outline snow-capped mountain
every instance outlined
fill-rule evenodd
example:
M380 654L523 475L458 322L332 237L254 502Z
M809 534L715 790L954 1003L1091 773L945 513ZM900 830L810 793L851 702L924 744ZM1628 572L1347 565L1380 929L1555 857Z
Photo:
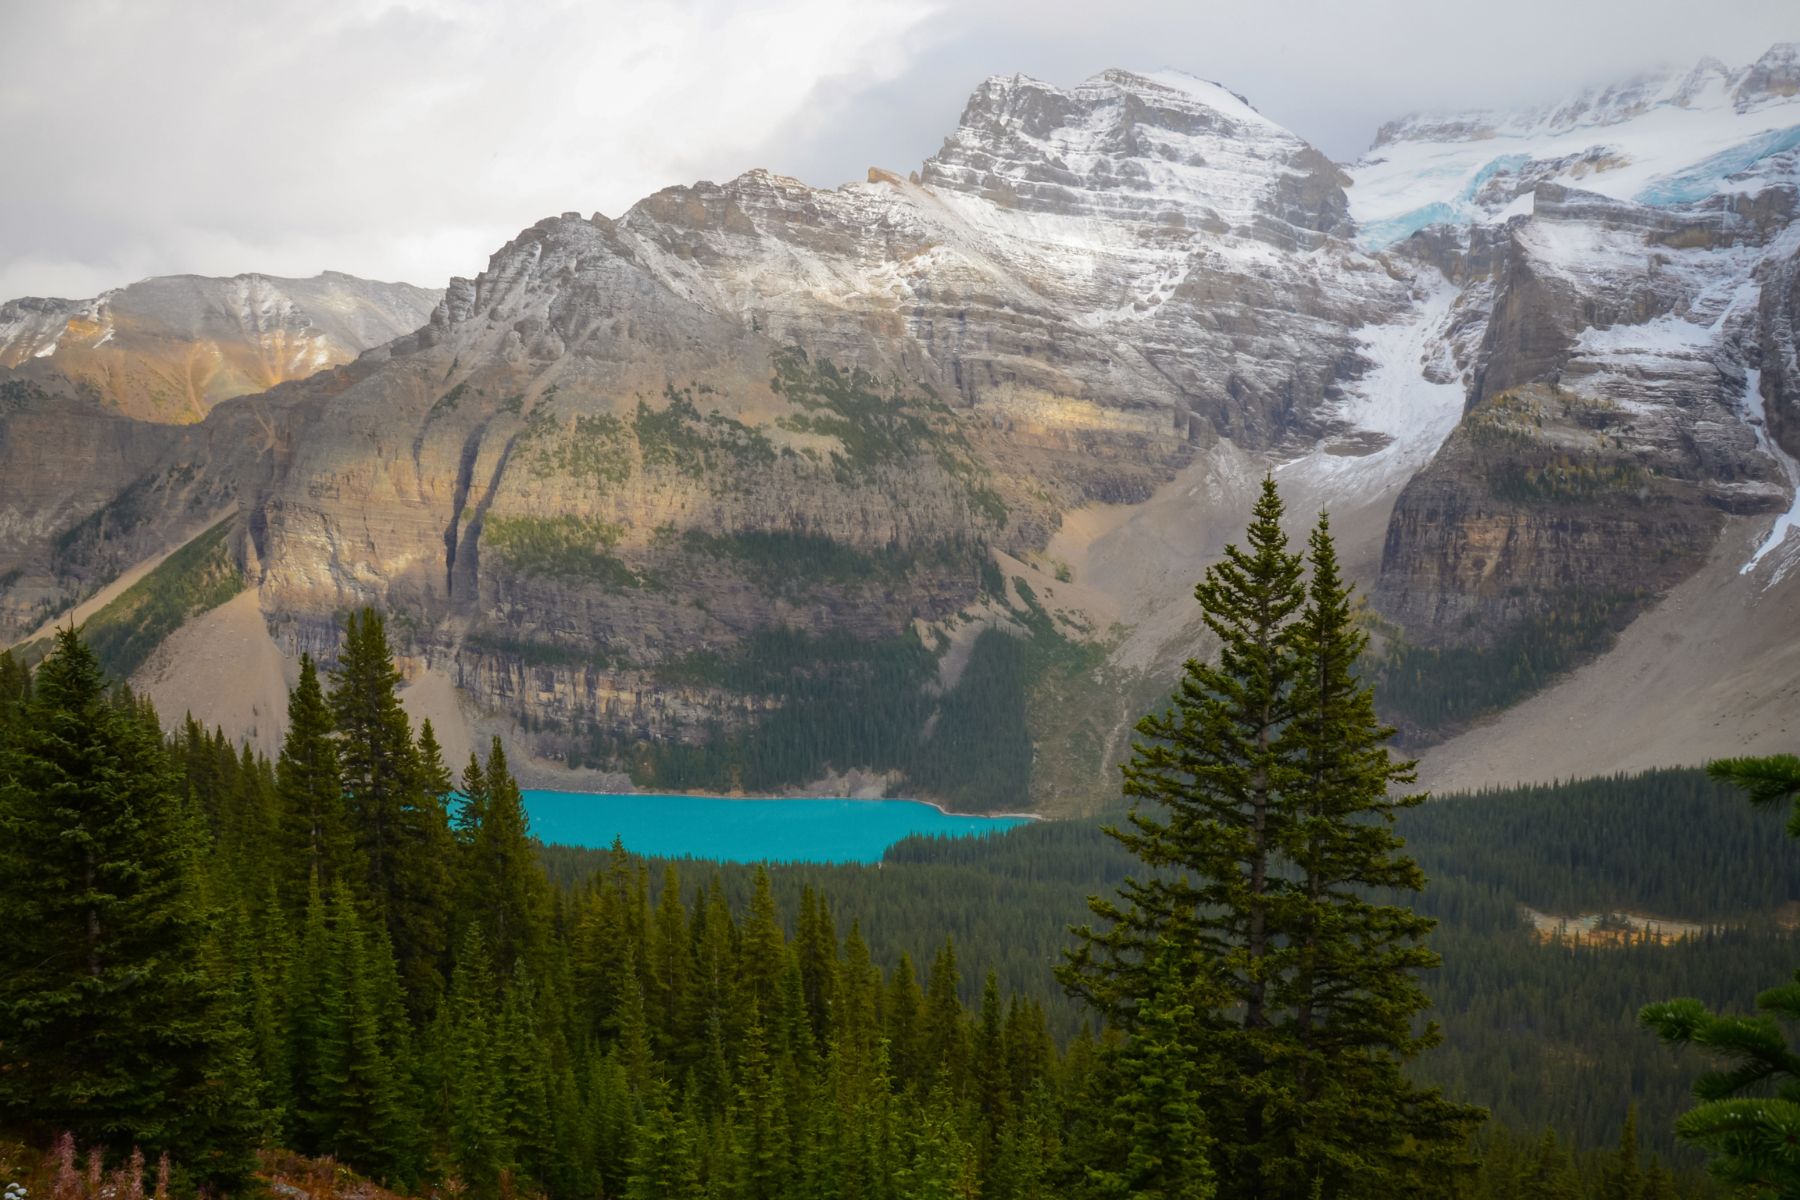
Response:
M1732 71L1711 58L1686 71L1665 70L1587 92L1560 104L1518 112L1473 112L1409 117L1382 127L1370 152L1350 167L1349 201L1361 245L1379 250L1433 224L1493 224L1528 211L1536 185L1550 183L1649 206L1684 205L1724 194L1754 193L1774 183L1793 180L1800 165L1800 42L1777 45L1751 65Z
M1527 113L1408 119L1386 127L1367 159L1343 169L1225 87L1173 73L1108 71L1072 88L1000 75L977 87L945 146L918 170L822 190L767 171L659 191L616 218L565 213L523 230L474 279L454 279L425 325L334 370L221 405L190 433L146 439L28 394L0 413L0 481L27 467L18 428L83 447L54 495L0 483L0 617L13 635L225 509L264 623L285 652L330 651L338 612L367 602L405 613L412 664L492 718L522 721L544 754L637 743L696 743L754 726L781 700L683 666L694 653L729 658L765 636L934 639L949 687L970 635L1034 594L1068 637L1105 639L1112 686L1191 652L1193 580L1235 528L1260 473L1276 470L1299 513L1330 506L1352 567L1370 575L1408 733L1435 737L1599 654L1613 635L1724 552L1746 598L1792 586L1800 397L1792 318L1800 303L1795 54L1780 46L1753 65L1648 76ZM1037 731L1045 743L1119 746L1127 701L1039 707L1040 719L1102 722ZM19 306L17 343L62 359L80 320ZM1421 662L1453 662L1473 701L1451 703L1406 690Z

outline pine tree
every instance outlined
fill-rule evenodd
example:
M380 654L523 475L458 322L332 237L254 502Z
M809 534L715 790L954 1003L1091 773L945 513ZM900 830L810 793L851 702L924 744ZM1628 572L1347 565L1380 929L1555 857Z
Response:
M321 1094L322 1082L316 1069L328 1036L326 1004L331 945L325 900L315 875L310 884L289 982L288 1035L287 1059L292 1069L288 1089L294 1100L287 1127L296 1139L295 1148L308 1152L319 1152L322 1146L325 1099Z
M1581 1200L1581 1186L1575 1166L1567 1152L1560 1145L1553 1131L1546 1129L1538 1147L1534 1161L1529 1169L1521 1195L1521 1200Z
M452 844L443 800L427 790L436 783L425 778L408 719L397 695L400 680L381 617L370 608L349 617L330 700L337 732L338 761L364 881L360 893L385 925L414 1011L428 1013L441 995L448 934Z
M170 1153L215 1184L235 1181L245 1173L254 1114L250 1097L235 1092L233 1015L201 956L205 934L198 866L205 833L186 815L152 715L129 699L111 703L97 659L72 628L57 633L54 651L38 670L23 719L0 743L0 953L0 1121L46 1133L71 1129L86 1143Z
M697 1194L699 1180L698 1151L691 1126L678 1115L667 1085L657 1080L647 1091L644 1102L645 1116L633 1134L629 1181L625 1193L627 1200L660 1200Z
M1217 1175L1251 1190L1261 1185L1265 1114L1285 1081L1267 1069L1273 1049L1268 990L1283 953L1269 926L1275 909L1288 902L1293 882L1275 869L1281 848L1292 841L1292 821L1281 800L1295 773L1277 743L1292 714L1292 688L1298 667L1290 621L1305 603L1300 556L1291 552L1280 522L1284 509L1272 480L1266 478L1247 533L1248 550L1231 544L1195 590L1204 621L1221 643L1217 665L1191 658L1169 711L1142 719L1132 759L1124 768L1125 792L1135 801L1127 827L1107 831L1156 874L1124 881L1120 903L1097 898L1092 909L1107 926L1102 933L1084 925L1059 977L1128 1034L1133 1031L1137 1005L1154 993L1149 969L1165 939L1186 955L1180 969L1208 979L1216 992L1196 1019L1213 1033L1208 1050L1220 1060L1215 1086L1205 1099L1223 1157Z
M1180 949L1165 941L1151 964L1154 991L1137 1008L1133 1034L1112 1054L1113 1097L1101 1119L1103 1132L1083 1154L1084 1193L1096 1200L1209 1200L1216 1193L1210 1162L1210 1139L1198 1097L1202 1062L1188 1042L1196 1011L1185 994L1193 985L1183 982ZM1306 1192L1289 1192L1276 1195L1302 1195Z
M466 845L463 850L461 926L480 928L491 957L501 970L510 974L517 962L524 961L534 970L543 969L544 938L550 904L549 889L530 838L529 823L519 787L510 772L500 739L495 737L486 764L480 771L478 797L465 817Z
M319 996L316 1059L307 1065L315 1077L312 1121L320 1146L327 1152L381 1179L403 1183L412 1178L416 1167L412 1146L417 1118L412 1096L405 1015L397 969L383 928L365 932L348 884L340 880L333 888L326 908L328 932Z
M30 696L30 671L8 650L0 649L0 732L21 716Z
M1376 719L1372 689L1356 674L1368 637L1352 622L1351 587L1342 580L1327 518L1323 514L1309 540L1308 600L1290 631L1297 667L1290 703L1293 716L1277 740L1276 751L1293 768L1281 800L1287 837L1281 851L1299 877L1272 920L1287 946L1269 995L1282 1016L1270 1062L1293 1078L1265 1111L1263 1163L1279 1188L1316 1188L1321 1197L1394 1195L1405 1178L1440 1193L1480 1110L1453 1104L1405 1079L1402 1064L1439 1040L1435 1025L1415 1031L1415 1019L1431 1004L1415 975L1440 963L1421 941L1436 923L1406 908L1370 898L1379 892L1418 892L1426 881L1392 829L1395 812L1422 802L1422 794L1391 796L1388 789L1414 780L1413 763L1393 761L1384 744L1395 732Z
M795 932L795 950L801 975L807 1010L815 1038L822 1047L827 1036L836 1000L837 961L838 945L833 921L828 907L809 884L803 887Z
M771 1057L761 1017L753 1011L747 1028L739 1071L736 1123L739 1137L738 1158L742 1167L737 1192L748 1200L782 1200L791 1193L792 1170L788 1122L788 1099Z
M1273 481L1266 478L1242 549L1230 545L1195 590L1204 621L1220 643L1216 663L1190 659L1169 711L1144 718L1124 781L1134 805L1127 828L1108 831L1154 873L1124 882L1120 901L1091 901L1106 928L1083 927L1059 976L1128 1037L1137 1032L1141 1006L1157 994L1153 966L1170 946L1183 994L1196 1012L1184 1044L1207 1068L1195 1085L1217 1148L1212 1170L1222 1196L1388 1197L1431 1186L1426 1180L1479 1114L1410 1084L1401 1067L1436 1036L1411 1027L1426 1000L1411 973L1437 962L1417 941L1431 926L1406 909L1372 903L1371 888L1417 889L1424 881L1388 827L1395 810L1415 801L1387 796L1388 785L1410 779L1410 765L1390 761L1368 691L1354 674L1364 638L1355 630L1326 524L1312 536L1312 586L1281 528L1282 505Z
M1011 1106L1012 1088L1006 1061L1005 1026L997 974L990 969L984 984L980 1013L973 1033L972 1058L972 1079L977 1109L990 1125L997 1128L1005 1122Z
M688 934L688 917L681 899L679 874L673 863L666 866L653 925L649 966L654 1002L652 1023L656 1030L658 1046L664 1056L673 1058L680 1052L680 1015L689 1007L693 973L692 948Z
M890 974L884 1013L887 1023L886 1031L894 1077L904 1086L921 1081L924 1075L922 1037L925 1002L910 955L902 952L899 962Z
M457 842L465 848L473 844L483 821L489 797L486 776L478 756L472 750L457 787L459 802L451 825Z
M1628 1108L1621 1134L1619 1147L1613 1162L1609 1165L1604 1182L1602 1200L1645 1200L1645 1178L1640 1167L1638 1129L1636 1104Z
M322 889L331 887L339 878L353 879L351 833L333 735L334 721L319 683L312 657L302 654L299 680L289 694L288 727L276 768L280 855L278 860L284 901L295 918L302 913L314 878Z
M958 995L960 976L953 942L948 938L934 960L930 973L921 1019L919 1043L921 1078L926 1081L946 1080L952 1089L959 1088L967 1072L967 1042L962 1008Z
M788 955L785 938L772 894L767 870L759 863L755 870L750 911L741 931L742 943L740 976L747 994L765 1012L774 1011Z
M440 1016L439 1074L441 1091L437 1099L440 1123L447 1135L450 1166L472 1196L483 1198L498 1194L501 1175L512 1162L501 1090L497 1085L500 1070L494 1001L498 983L479 929L470 929L460 943L447 1001Z
M506 1139L512 1150L514 1164L527 1180L544 1183L553 1160L550 1084L554 1081L549 1050L539 1030L536 992L529 975L519 966L503 998L498 1026L499 1075L488 1083L499 1095Z
M454 789L453 782L430 720L426 719L421 722L417 744L419 764L418 775L421 787L426 797L438 805L446 805Z

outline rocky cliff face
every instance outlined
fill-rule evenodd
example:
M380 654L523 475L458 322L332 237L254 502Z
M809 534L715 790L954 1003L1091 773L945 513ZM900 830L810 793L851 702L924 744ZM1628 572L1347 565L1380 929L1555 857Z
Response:
M715 770L721 745L758 770L749 739L815 697L813 766L886 767L838 719L871 703L920 739L982 624L1073 644L1156 606L1122 594L1147 578L1179 600L1245 480L1273 466L1300 495L1386 531L1376 602L1400 673L1432 654L1513 679L1508 657L1533 646L1529 677L1578 659L1707 554L1727 516L1785 510L1799 471L1783 451L1800 427L1793 334L1800 106L1786 82L1792 58L1775 51L1752 67L1646 78L1525 116L1476 115L1395 123L1365 161L1343 170L1224 88L1180 75L1109 71L1069 90L1015 75L983 83L941 151L909 177L872 169L867 181L825 191L764 171L655 193L617 218L563 214L524 230L473 279L455 279L425 321L343 366L219 404L194 427L153 428L30 389L73 342L20 368L0 447L22 469L33 446L69 464L63 478L0 483L0 637L14 637L126 566L234 510L238 556L280 645L331 657L341 614L364 603L389 610L412 667L442 673L480 710L517 722L539 752L617 768L685 747L684 769ZM1195 544L1157 543L1183 570L1073 579L1045 550L1070 513L1116 514L1136 504ZM71 318L15 305L27 347ZM1089 670L1103 654L1036 655L1032 670Z
M1464 670L1505 672L1536 655L1519 691L1605 645L1607 636L1702 564L1726 514L1771 514L1789 509L1793 486L1785 456L1770 442L1793 386L1781 371L1784 337L1791 357L1792 316L1786 298L1800 196L1790 142L1800 140L1800 109L1767 85L1773 53L1755 67L1732 73L1714 64L1595 94L1559 109L1502 122L1474 119L1403 123L1386 129L1367 172L1398 195L1392 163L1420 153L1455 162L1467 137L1485 182L1430 203L1440 220L1390 250L1440 266L1464 285L1457 302L1455 353L1468 385L1468 415L1435 460L1407 485L1389 526L1376 597L1408 646L1480 651ZM1736 147L1693 162L1687 157L1722 143ZM1589 191L1550 180L1576 176ZM1521 207L1509 187L1529 187Z
M404 284L379 283L331 271L307 280L243 274L229 279L189 276L153 277L84 301L27 297L0 304L0 363L43 385L65 379L101 405L139 420L180 423L200 420L218 401L263 390L351 360L363 351L421 326L438 300L440 293Z

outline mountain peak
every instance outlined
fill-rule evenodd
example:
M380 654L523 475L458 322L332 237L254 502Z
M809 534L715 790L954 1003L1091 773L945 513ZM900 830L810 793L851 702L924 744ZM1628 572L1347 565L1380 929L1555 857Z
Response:
M921 182L940 191L974 194L1004 207L1039 212L1231 228L1250 227L1271 214L1287 225L1322 233L1338 228L1343 216L1335 169L1305 141L1261 114L1242 97L1215 83L1173 70L1142 72L1113 68L1066 89L1022 74L989 77L966 104L958 128L921 170ZM1296 197L1295 178L1307 180Z

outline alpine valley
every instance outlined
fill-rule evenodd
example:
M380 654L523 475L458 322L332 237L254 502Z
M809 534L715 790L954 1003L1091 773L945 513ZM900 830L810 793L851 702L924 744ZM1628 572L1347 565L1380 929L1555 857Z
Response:
M388 613L415 713L431 716L451 762L504 731L532 780L696 790L916 795L971 809L1081 813L1108 800L1135 721L1207 641L1191 592L1273 472L1300 527L1326 507L1349 575L1362 581L1382 704L1435 786L1511 783L1789 749L1800 690L1800 358L1800 44L1736 68L1714 62L1618 82L1539 110L1411 116L1384 126L1361 161L1337 164L1223 86L1172 72L1107 71L1069 89L1015 74L980 84L941 150L920 167L824 191L767 171L658 191L618 217L566 213L535 223L442 293L348 278L150 279L88 301L21 299L0 307L0 643L43 648L56 623L80 620L104 662L157 703L274 751L301 652L333 660L344 614L369 604Z

